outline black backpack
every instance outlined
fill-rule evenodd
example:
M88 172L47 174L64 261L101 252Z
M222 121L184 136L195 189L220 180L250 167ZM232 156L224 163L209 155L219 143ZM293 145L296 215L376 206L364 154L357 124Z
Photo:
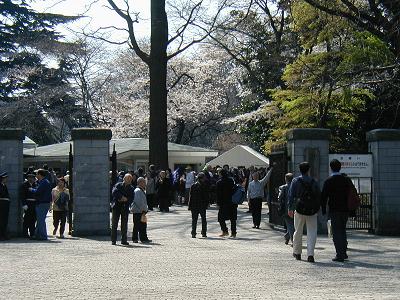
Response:
M298 179L303 188L303 191L301 195L297 198L296 207L296 211L301 214L304 215L309 215L307 216L313 215L319 211L320 205L319 197L318 196L313 190L312 186L314 182L313 178L310 183L305 182L303 179L299 178Z

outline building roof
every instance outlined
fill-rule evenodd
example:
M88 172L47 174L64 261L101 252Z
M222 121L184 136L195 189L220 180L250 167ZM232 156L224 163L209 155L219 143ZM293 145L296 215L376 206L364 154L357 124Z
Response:
M213 166L219 165L220 166L227 164L231 167L236 167L243 166L247 168L251 166L262 167L269 166L269 159L260 153L247 146L242 145L238 145L210 161L207 163Z
M37 144L31 139L27 136L26 135L23 141L23 147L26 148L32 148L36 147Z
M139 152L149 152L149 140L144 138L123 138L121 139L112 139L110 142L110 154L113 150L114 143L117 154L121 154L132 151ZM24 149L24 155L27 156L57 157L67 157L69 154L70 145L74 142L65 142L62 143L38 147L35 149ZM217 156L218 152L214 150L205 148L183 145L172 143L168 143L168 152L194 152L207 154L207 156Z

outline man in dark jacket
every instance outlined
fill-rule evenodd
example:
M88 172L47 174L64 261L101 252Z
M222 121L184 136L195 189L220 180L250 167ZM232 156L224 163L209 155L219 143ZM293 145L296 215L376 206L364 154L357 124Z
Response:
M7 182L8 176L6 172L4 172L0 174L0 241L6 240L8 239L7 232L8 221L9 213L9 209L10 203L9 194L7 186Z
M236 229L237 215L237 205L232 202L232 196L234 192L235 185L233 179L229 177L229 172L225 169L220 170L220 179L217 183L217 205L219 206L218 219L221 227L222 233L219 235L222 237L229 235L228 230L226 223L226 219L231 221L231 237L235 238L237 233Z
M36 174L37 182L37 188L32 188L27 189L35 195L36 203L36 207L35 207L37 222L35 232L35 239L40 240L47 240L47 236L46 219L47 213L49 210L52 199L52 187L50 183L46 177L49 173L43 169L39 169Z
M26 173L26 179L22 186L22 207L24 211L23 224L23 235L28 238L33 238L35 233L36 213L35 208L36 210L36 201L34 193L29 190L31 188L35 188L37 187L35 175L34 173Z
M169 208L170 192L172 188L171 185L170 181L166 176L166 172L162 170L159 174L159 177L156 183L156 198L159 205L160 212L169 212Z
M188 207L192 214L192 230L191 232L192 238L196 238L196 232L198 216L200 214L202 222L202 232L201 230L202 237L207 237L206 232L207 234L206 210L209 205L209 197L208 188L206 182L206 177L204 173L200 172L197 177L197 181L190 187Z
M130 245L127 241L127 233L129 210L130 206L133 201L134 193L134 188L131 183L132 183L132 174L126 173L123 178L123 182L120 182L115 185L112 191L112 198L110 203L112 210L112 229L111 236L112 244L115 245L117 236L117 229L120 217L121 219L121 245Z
M333 159L330 163L330 167L332 172L331 176L326 180L323 186L321 199L322 213L324 216L326 213L326 204L329 208L329 218L331 219L333 240L336 251L336 257L331 260L342 262L348 258L347 253L347 243L346 224L348 219L349 213L347 201L348 189L353 188L353 184L349 178L344 176L340 172L341 164L337 159Z

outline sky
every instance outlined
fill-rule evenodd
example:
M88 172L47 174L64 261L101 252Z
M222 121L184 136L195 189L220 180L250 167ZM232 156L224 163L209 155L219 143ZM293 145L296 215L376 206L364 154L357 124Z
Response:
M107 0L37 0L30 6L36 10L42 12L57 13L65 15L84 15L86 16L77 21L72 24L68 24L68 27L77 32L82 32L83 29L86 33L92 33L102 27L113 26L121 28L126 28L126 23L116 12L109 9ZM134 25L136 34L139 39L150 35L150 0L130 0L131 8L130 10L134 12L139 12L140 22ZM113 30L107 30L112 32L111 39L115 41L126 40L126 33ZM58 29L67 37L73 37L73 32L65 27L62 27ZM120 0L114 1L122 8L126 8L124 1Z

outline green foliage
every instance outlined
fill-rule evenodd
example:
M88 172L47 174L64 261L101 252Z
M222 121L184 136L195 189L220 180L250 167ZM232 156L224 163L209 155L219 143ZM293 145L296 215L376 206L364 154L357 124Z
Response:
M293 28L299 35L301 44L303 48L309 50L318 45L327 41L331 41L339 36L346 37L349 32L349 26L348 22L338 17L327 14L319 11L305 2L300 0L294 0L291 9L293 20ZM337 2L336 0L330 2Z
M380 118L379 114L390 116L394 110L389 111L385 105L393 106L389 103L383 103L376 92L385 93L379 86L384 85L391 85L393 89L396 78L396 58L387 43L369 32L359 31L357 27L346 20L339 17L330 15L315 8L301 0L292 2L293 27L299 34L300 39L304 52L297 57L293 63L287 65L282 77L286 85L286 89L275 89L272 93L273 102L266 109L266 114L273 114L271 136L264 146L269 150L273 144L283 142L286 131L292 128L328 128L332 131L331 151L366 151L365 132L381 124L386 128L388 121Z
M390 50L387 44L375 36L368 32L355 32L353 42L346 44L342 52L343 60L337 70L342 73L349 72L368 71L368 69L386 66L394 64L396 59L394 55Z
M294 60L297 54L300 50L296 34L289 26L290 18L286 11L284 11L284 1L274 1L274 5L279 8L277 12L272 12L272 16L273 21L266 14L261 14L255 11L246 12L240 11L233 11L231 15L237 19L237 23L234 27L241 33L240 42L236 49L233 45L234 53L237 53L235 58L247 71L241 79L241 83L244 88L246 96L242 97L241 104L237 110L238 114L247 114L256 111L266 102L271 101L271 95L269 90L279 87L284 87L285 83L282 79L282 75L286 65ZM263 147L264 141L270 137L271 120L266 116L258 115L254 116L242 120L238 127L240 133L244 134L249 143L255 148L261 150ZM233 40L238 40L237 35ZM282 20L282 13L285 14ZM275 22L273 27L271 22ZM243 20L245 15L248 16Z

